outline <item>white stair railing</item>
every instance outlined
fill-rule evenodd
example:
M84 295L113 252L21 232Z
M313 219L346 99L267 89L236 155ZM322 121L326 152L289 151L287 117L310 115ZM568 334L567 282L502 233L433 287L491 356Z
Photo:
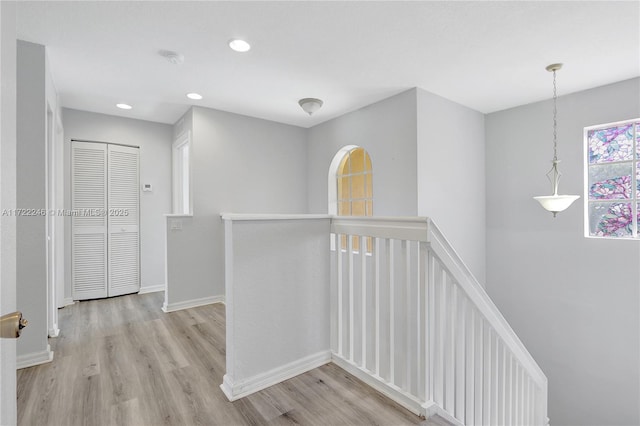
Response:
M331 345L333 361L414 412L428 417L438 415L453 424L476 425L547 425L547 379L541 370L480 285L432 221L426 218L380 218L334 217L332 221L333 245L331 300Z

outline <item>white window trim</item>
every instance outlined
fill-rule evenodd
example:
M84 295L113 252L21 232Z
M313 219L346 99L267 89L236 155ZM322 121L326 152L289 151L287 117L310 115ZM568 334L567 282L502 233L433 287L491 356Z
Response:
M192 160L193 156L190 132L187 131L172 143L172 199L173 213L176 214L193 215L193 173ZM189 202L188 209L186 212L180 199L184 193L183 182L180 175L180 171L182 168L178 162L185 158L181 154L184 147L188 148L188 192Z
M340 164L343 159L350 151L360 147L356 145L346 145L339 150L334 156L329 168L328 177L328 214L334 215L338 214L337 185L337 175Z
M635 236L629 237L618 237L590 235L590 228L589 207L591 203L589 197L589 152L588 133L592 130L623 126L627 124L634 124L633 134L634 138L633 160L628 160L633 164L640 162L640 157L638 156L636 147L640 145L640 141L638 137L638 130L640 122L640 117L637 118L624 120L585 127L583 133L584 163L584 175L583 179L584 185L584 237L592 239L603 239L621 241L638 241L640 238L640 221L637 220L638 208L638 204L640 204L640 198L637 198L635 202L631 198L632 210L632 214L636 221ZM637 187L637 179L634 166L632 169L632 193L636 195ZM619 201L625 201L624 198L619 200L608 200L612 202Z

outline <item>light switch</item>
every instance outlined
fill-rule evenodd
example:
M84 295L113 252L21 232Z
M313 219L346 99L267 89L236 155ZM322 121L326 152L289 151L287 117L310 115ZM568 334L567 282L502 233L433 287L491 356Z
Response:
M143 192L152 192L152 184L143 184Z

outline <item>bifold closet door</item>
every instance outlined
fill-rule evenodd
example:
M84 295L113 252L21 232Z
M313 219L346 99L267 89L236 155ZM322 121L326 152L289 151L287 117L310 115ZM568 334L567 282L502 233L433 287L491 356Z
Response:
M71 218L72 226L72 295L75 300L81 300L108 297L107 281L107 223L108 217L103 213L107 211L107 144L72 142L71 165L71 191L72 195L71 205L73 213Z
M136 292L140 290L139 237L139 149L135 148L116 145L107 145L108 159L108 208L109 212L108 223L108 296L114 296Z
M100 143L81 142L73 141L71 165L72 171L72 287L74 300L82 300L108 297L137 292L140 288L139 231L139 148Z

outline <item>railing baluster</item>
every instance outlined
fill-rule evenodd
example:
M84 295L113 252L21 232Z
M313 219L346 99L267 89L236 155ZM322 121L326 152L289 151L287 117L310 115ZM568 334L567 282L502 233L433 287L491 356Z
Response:
M499 423L499 400L501 396L499 389L500 389L500 362L499 364L500 356L500 338L496 335L493 341L493 348L492 354L493 358L492 369L493 373L492 378L492 402L491 419L490 424L494 425Z
M348 241L348 270L349 292L349 359L354 363L354 342L355 336L354 317L355 311L354 288L354 267L353 244L353 235L347 235Z
M530 382L530 377L525 373L524 380L524 384L523 407L523 425L530 425L529 408L529 402L530 390L529 386Z
M513 369L512 388L513 397L512 404L512 420L514 424L519 424L519 416L520 388L520 384L519 380L520 376L519 366L514 359Z
M475 425L474 400L474 394L475 364L474 366L475 358L475 334L474 330L475 326L475 312L472 306L468 306L468 316L466 350L466 382L465 386L466 390L466 396L465 400L466 404L465 417L465 425L470 426Z
M505 389L506 400L505 407L506 408L505 419L506 424L513 425L513 385L513 364L511 354L510 352L506 352L506 357L505 361L506 365L506 376L505 380L506 384Z
M439 296L439 281L440 277L438 264L434 257L432 265L430 288L430 306L431 312L430 325L430 341L431 363L430 367L431 379L431 399L435 402L439 402L438 397L439 393L438 388L439 381L438 378L441 367L439 362L438 347L438 322L439 318L438 314Z
M445 272L439 264L438 270L436 274L435 290L436 302L436 313L437 311L435 331L436 329L436 345L435 349L436 353L435 372L435 390L434 401L442 407L444 402L444 355L445 343L444 341L446 328L445 323L446 304Z
M427 269L424 274L426 278L425 297L425 306L427 310L425 314L426 319L425 332L425 353L426 357L425 364L426 379L425 384L425 400L433 400L434 396L434 329L435 317L434 304L435 259L430 249L427 254L427 261L426 263Z
M444 284L446 288L446 340L444 364L445 370L445 402L444 407L447 412L455 414L455 329L456 309L458 288L451 281L451 277L444 273Z
M389 291L389 339L390 343L389 348L389 369L390 383L395 384L395 311L394 307L395 301L395 283L394 274L395 270L394 265L394 243L393 239L387 239L386 241L387 247Z
M342 250L341 239L342 235L336 233L336 266L337 270L338 314L338 354L342 357L344 357L343 344L343 333L344 327L343 308L343 269Z
M521 376L520 381L520 386L521 390L520 393L520 397L519 418L520 424L524 425L526 420L526 410L525 406L526 396L526 383L527 377L524 368L520 367L520 372Z
M482 331L484 323L484 320L478 316L475 326L473 330L475 336L475 353L474 362L475 368L474 389L475 411L474 416L475 420L475 424L482 424L483 415L482 411L483 405L483 368L484 364L483 359L484 352L483 345L483 335Z
M484 387L483 390L483 409L482 424L487 425L491 425L491 411L492 393L491 384L493 375L492 368L492 332L488 323L483 327L484 339L484 357L483 380Z
M512 414L511 416L513 424L518 424L519 406L519 398L520 394L519 383L519 366L516 359L512 357L513 366L512 369Z
M367 314L367 278L366 269L367 269L365 237L360 235L359 248L360 248L361 266L361 335L361 363L363 368L367 369Z
M535 423L535 419L536 407L535 403L536 389L536 385L532 377L529 381L529 423L527 424L534 425Z
M466 346L467 352L467 364L466 368L467 372L466 389L467 393L466 398L466 412L465 417L467 426L471 426L475 424L475 396L474 392L475 386L475 361L476 339L475 327L476 321L476 314L475 310L472 306L468 306L469 311L467 317L469 322L467 326L467 342Z
M381 342L380 319L380 258L379 254L380 248L380 239L375 237L374 241L373 254L372 258L374 263L374 274L375 296L375 373L378 377L380 374L380 352Z
M425 319L423 309L424 281L425 253L426 245L420 241L417 245L417 250L416 293L415 297L417 322L416 323L416 394L421 402L425 401L424 396L420 394L424 391L424 382L426 379L426 374L423 368L422 355L424 347L423 342L423 324L425 324Z
M406 299L404 303L405 317L405 368L404 389L411 394L412 387L411 378L412 378L411 369L411 357L412 353L411 348L411 330L412 326L411 315L411 273L411 249L410 242L406 240L403 240L402 244L405 263L404 280L404 290Z
M513 360L513 367L511 379L511 397L512 395L511 404L511 420L514 424L518 424L518 404L520 401L520 392L518 380L520 373L518 370L518 363Z
M507 414L508 412L507 403L508 405L508 398L507 373L508 369L507 364L508 363L506 347L501 343L501 364L500 393L499 397L500 407L500 424L505 425L508 420Z
M513 380L514 386L514 391L513 414L513 420L514 424L518 425L522 425L520 417L522 408L521 401L522 396L521 379L521 371L519 363L514 359L514 376Z
M531 423L532 425L537 424L536 421L537 406L536 403L537 392L537 388L536 384L532 382L530 388L531 388L530 397L530 413Z
M465 368L466 342L466 321L467 299L463 292L459 292L457 299L458 307L456 328L457 326L456 341L456 366L455 370L456 374L456 393L455 416L460 422L465 423L465 384L466 372Z

